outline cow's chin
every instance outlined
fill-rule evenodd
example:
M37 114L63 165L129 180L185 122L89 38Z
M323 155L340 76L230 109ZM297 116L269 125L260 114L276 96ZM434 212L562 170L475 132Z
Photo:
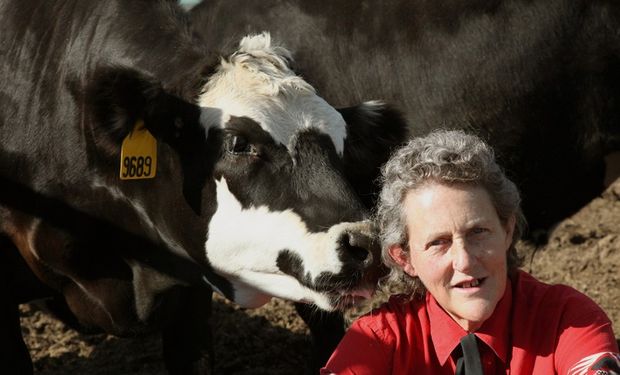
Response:
M296 278L283 274L252 272L244 273L244 277L238 278L232 282L234 290L233 301L240 306L248 308L257 308L267 303L274 297L291 301L315 305L320 309L327 311L342 310L349 308L373 296L373 289L369 287L364 287L348 290L338 290L331 292L319 291L303 286Z
M330 311L336 308L331 299L327 294L315 291L300 284L298 280L288 275L277 273L265 273L253 271L245 272L238 278L232 282L234 290L234 302L244 307L252 308L259 307L268 302L271 298L275 297L295 302L301 302L315 305L319 308L325 310Z
M246 308L258 308L264 305L270 301L274 296L267 294L263 293L257 289L245 288L238 288L240 289L235 289L234 302L240 306Z
M341 310L346 310L350 308L354 307L371 298L374 293L374 289L370 288L371 287L365 288L362 287L357 289L345 291L340 291L332 295L331 297L335 307L334 309Z

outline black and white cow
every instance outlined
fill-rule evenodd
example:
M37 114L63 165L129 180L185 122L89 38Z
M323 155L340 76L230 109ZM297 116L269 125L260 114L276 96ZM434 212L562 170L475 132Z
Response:
M310 85L291 71L288 51L272 44L268 33L245 37L231 56L221 59L193 34L186 15L174 1L99 0L0 0L0 294L0 368L3 373L31 373L32 365L20 333L17 304L36 298L53 296L49 306L76 325L122 335L162 329L165 365L173 373L207 373L211 367L209 317L212 288L243 306L256 307L275 296L332 310L345 307L369 295L378 269L377 245L365 206L372 198L372 180L391 147L402 142L406 129L398 114L377 102L336 110L318 96ZM147 175L154 178L121 180Z
M477 0L469 1L447 0L430 1L420 0L263 0L205 0L191 11L194 25L210 43L226 48L228 40L244 33L266 30L293 51L297 71L331 104L343 105L380 97L403 110L413 135L419 135L438 127L463 128L475 131L493 144L503 166L522 190L524 210L532 233L548 227L576 210L603 190L604 161L607 154L620 150L620 2L613 0Z

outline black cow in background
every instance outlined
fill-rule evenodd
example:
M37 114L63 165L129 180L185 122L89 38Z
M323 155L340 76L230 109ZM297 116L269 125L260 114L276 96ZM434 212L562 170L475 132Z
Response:
M293 53L293 66L331 105L342 106L373 99L384 100L404 111L411 135L422 135L435 128L460 128L473 131L492 143L500 162L521 190L530 239L545 242L548 228L571 214L603 191L606 155L620 151L620 2L613 0L433 0L204 0L190 11L193 26L212 47L227 51L239 36L251 32L268 31ZM337 317L331 316L320 324L331 321L330 335L317 336L320 326L313 330L315 340L323 343L323 357L327 356L340 333Z
M268 33L241 38L235 52L222 59L193 34L186 14L174 0L1 0L0 9L0 269L0 373L31 374L32 365L21 335L17 305L35 298L53 297L53 310L75 325L123 336L161 330L165 364L172 374L207 374L212 367L209 319L212 289L243 306L257 307L275 296L329 310L344 308L369 295L376 280L379 263L376 235L359 193L368 201L373 195L372 179L392 148L403 141L406 128L396 112L374 102L337 110L321 99L310 85L291 71L289 51L273 45Z
M486 139L494 146L500 162L522 190L524 210L530 226L530 235L539 234L589 201L603 190L606 154L620 150L620 2L613 0L437 0L271 0L255 1L233 0L205 0L191 10L194 26L211 45L226 49L227 42L245 33L267 30L293 52L295 69L328 101L337 106L378 98L394 104L405 113L412 135L421 135L440 127L472 130Z

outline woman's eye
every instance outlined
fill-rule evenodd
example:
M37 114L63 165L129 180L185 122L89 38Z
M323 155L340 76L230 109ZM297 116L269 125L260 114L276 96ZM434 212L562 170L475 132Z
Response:
M471 234L476 235L480 235L488 232L489 231L485 228L481 228L477 227L478 228L474 228L471 230Z
M427 243L426 246L427 249L436 247L440 247L444 246L450 242L446 239L437 239Z
M226 148L227 152L234 154L241 154L256 155L257 153L255 146L248 142L248 141L245 137L238 135L231 135L228 139L226 144Z

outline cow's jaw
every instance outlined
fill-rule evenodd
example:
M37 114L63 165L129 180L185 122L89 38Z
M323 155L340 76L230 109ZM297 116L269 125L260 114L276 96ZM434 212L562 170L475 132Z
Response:
M266 206L244 208L227 187L226 179L216 181L217 201L217 210L209 222L208 238L205 247L207 259L214 270L225 278L233 285L234 295L226 297L245 307L257 307L267 302L274 296L289 300L314 304L325 310L333 310L339 307L337 297L346 295L369 296L372 287L324 290L317 290L308 286L326 275L340 275L344 266L338 254L338 240L345 231L357 231L371 228L369 222L347 223L340 223L331 227L324 232L314 233L310 232L300 217L291 210L272 212ZM302 263L301 277L306 280L302 283L295 275L282 272L282 254L291 255Z

